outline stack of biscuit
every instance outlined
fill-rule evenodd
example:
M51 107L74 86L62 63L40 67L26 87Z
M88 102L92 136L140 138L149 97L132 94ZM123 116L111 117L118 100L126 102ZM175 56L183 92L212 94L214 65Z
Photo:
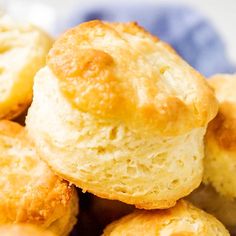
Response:
M218 103L213 90L202 75L189 66L171 47L146 31L135 23L109 23L96 20L84 23L67 31L58 38L51 47L52 41L48 35L35 27L18 25L3 15L0 21L0 40L1 44L0 63L0 151L0 234L4 236L20 235L59 236L69 235L76 223L79 209L76 187L93 194L90 209L94 217L93 223L109 224L103 231L103 236L128 235L158 235L162 236L187 235L219 236L230 235L222 223L213 216L194 206L186 200L182 199L196 190L204 178L204 183L212 185L218 191L226 192L233 199L234 190L228 192L231 179L224 182L225 177L214 177L217 168L216 159L228 167L232 165L227 154L216 156L213 148L206 148L206 156L204 150L208 135L211 129L211 137L218 136L219 123L223 122L218 113ZM8 120L19 116L31 104L27 114L25 127ZM233 149L234 134L228 136L228 130L223 137L226 148ZM218 95L216 90L217 97L221 103L222 94ZM122 218L112 223L110 222L124 215ZM205 145L203 138L207 130ZM216 118L218 125L213 125ZM80 209L86 209L81 204ZM223 86L219 89L228 89Z

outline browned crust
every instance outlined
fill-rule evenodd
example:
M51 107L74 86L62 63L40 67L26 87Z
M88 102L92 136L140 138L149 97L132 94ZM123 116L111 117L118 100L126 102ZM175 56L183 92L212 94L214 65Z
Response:
M229 102L221 102L219 112L214 120L210 122L208 128L206 137L209 139L215 139L220 147L228 151L236 151L236 104L233 104Z
M72 197L76 196L75 188L66 181L55 175L45 164L41 177L42 179L42 184L34 185L32 182L34 176L24 174L24 179L28 178L26 183L32 183L33 187L29 189L25 189L23 193L24 186L19 185L19 189L7 189L7 193L2 190L3 197L0 202L0 219L4 221L0 223L29 223L44 226L53 223L52 220L55 221L64 216L64 212L70 205ZM14 143L19 146L19 145L25 148L33 149L34 147L31 141L29 140L24 127L16 123L5 120L0 120L0 145L10 145L14 148ZM25 162L28 167L26 168L33 168L38 169L36 165L42 162L38 157L32 158L34 157L29 158L26 156ZM9 173L9 183L5 183L16 187L17 181L14 170ZM6 165L5 160L0 163L0 169ZM18 167L19 163L14 168L23 168L25 167ZM2 150L4 150L5 146L1 146ZM21 155L21 153L17 153L13 155ZM21 178L21 174L19 171L19 178ZM2 144L2 139L5 140ZM16 162L17 164L17 157Z
M217 98L219 98L220 106L219 111L215 119L210 122L208 128L206 138L207 136L207 140L215 140L220 147L225 150L236 152L236 91L236 75L218 75L213 77L209 80L209 84L214 88Z
M19 103L14 106L11 107L7 112L7 113L0 114L0 119L4 119L11 120L17 117L25 111L26 111L29 106L30 106L31 100L30 101L26 101L23 103Z
M181 59L170 46L160 41L135 23L107 23L96 20L84 23L68 31L64 34L56 41L47 58L47 64L59 80L59 85L61 90L64 95L73 106L82 111L91 113L96 116L108 119L118 119L132 126L142 128L151 131L157 131L167 135L177 135L188 131L193 128L205 126L216 114L218 107L212 92L207 85L202 76L185 63ZM154 72L153 67L147 60L143 58L145 64L138 65L139 58L146 54L148 55L154 51L160 49L171 54L171 58L163 54L164 60L171 60L183 67L182 69L187 71L188 75L193 77L196 88L198 95L194 104L188 104L174 94L170 95L163 94L156 85L162 75L162 70ZM116 41L124 46L118 47L112 46L113 53L109 52L100 43L98 49L94 40L101 40L106 45L106 37L111 37L110 41ZM134 48L127 39L128 34L130 38L133 35L137 36L140 40L139 46ZM140 90L145 95L140 97ZM146 72L141 68L148 67Z

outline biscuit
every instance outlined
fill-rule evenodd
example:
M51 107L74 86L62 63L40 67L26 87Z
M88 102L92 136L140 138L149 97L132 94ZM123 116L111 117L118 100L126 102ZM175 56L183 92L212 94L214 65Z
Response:
M219 111L216 117L209 124L205 138L205 154L204 165L205 169L204 171L203 186L192 194L189 199L198 206L215 215L219 219L228 227L230 231L236 233L236 92L236 75L219 74L209 79L209 83L215 91L216 96L219 101Z
M207 130L205 141L206 145L205 158L204 164L205 168L204 178L204 182L210 184L221 194L232 198L236 197L236 95L235 91L236 87L236 75L216 75L209 80L210 85L212 86L215 92L216 96L219 101L219 111L215 119L211 121Z
M175 53L171 47L153 36L134 23L109 23L98 21L92 21L80 25L68 31L57 40L49 53L46 66L38 72L35 78L33 102L29 110L26 123L30 135L34 141L41 156L56 173L81 188L103 198L118 200L146 209L167 208L174 205L178 199L188 194L200 184L202 178L203 138L207 124L217 114L218 104L213 93L201 75L193 69Z
M18 124L10 121L0 120L0 200L0 225L16 223L28 223L37 225L41 227L52 231L61 236L68 235L76 221L76 216L78 212L78 198L74 187L54 174L44 162L40 160L31 141L30 141L24 128Z
M186 202L187 201L180 200L174 207L166 210L158 210L148 211L140 210L130 214L124 217L119 220L114 222L106 227L104 231L103 236L119 236L117 235L128 236L134 235L138 236L140 235L157 236L157 235L164 236L201 236L229 236L229 234L222 224L216 219L212 216Z
M213 215L223 223L232 235L236 235L236 200L222 195L216 192L216 190L210 185L201 184L201 186L192 192L187 198L187 200L188 200L196 206L200 208Z
M17 116L25 110L30 105L32 98L33 79L35 74L45 63L46 55L52 44L52 40L46 33L34 26L27 24L21 24L13 20L8 16L4 15L0 15L0 119L11 119Z
M10 225L1 225L0 228L0 235L3 236L56 236L55 234L49 231L39 228L34 225L24 224L12 224Z

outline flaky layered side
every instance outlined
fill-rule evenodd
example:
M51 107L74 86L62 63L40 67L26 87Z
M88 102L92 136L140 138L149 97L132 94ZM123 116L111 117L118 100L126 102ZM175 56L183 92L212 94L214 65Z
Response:
M46 56L52 44L52 39L45 33L39 29L29 24L21 24L13 20L9 17L5 15L0 15L0 119L11 119L17 116L25 110L30 105L32 98L33 79L35 74L41 67L45 65Z
M137 211L124 217L119 220L114 222L106 227L104 231L103 236L136 235L162 236L171 235L201 236L229 236L229 234L222 224L212 216L197 208L193 206L185 201L182 200L177 203L175 207L166 210L144 211Z
M109 23L98 21L91 21L69 30L56 41L47 58L47 66L40 70L35 78L34 93L34 99L27 118L27 128L36 145L41 156L51 167L59 175L80 187L85 191L89 191L101 197L118 200L135 205L140 208L152 209L172 207L178 199L188 194L200 184L202 176L203 138L207 124L216 114L218 105L213 93L201 75L194 70L175 53L169 46L153 36L134 23Z
M35 79L35 89L33 105L30 109L27 119L27 127L31 135L34 139L42 158L60 175L79 186L85 191L89 191L101 197L120 200L130 204L134 204L141 208L165 208L174 205L176 200L188 194L200 184L202 176L203 143L202 139L205 132L205 128L199 128L185 134L173 137L161 137L154 134L144 133L132 130L117 121L100 119L87 113L81 112L71 106L63 96L58 86L58 82L56 78L48 68L44 68L38 73Z
M0 225L16 223L27 223L34 224L42 228L49 229L61 236L68 235L76 221L76 216L78 212L78 199L74 187L69 185L69 183L56 176L43 161L41 161L36 153L34 146L28 138L26 133L23 127L13 122L2 120L0 123L0 206Z

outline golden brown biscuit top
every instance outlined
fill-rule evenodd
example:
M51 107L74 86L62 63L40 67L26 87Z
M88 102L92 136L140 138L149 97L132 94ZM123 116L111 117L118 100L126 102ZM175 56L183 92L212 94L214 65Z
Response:
M0 226L0 235L3 236L56 236L55 234L49 231L41 229L33 225L25 224L13 224L11 225L4 225Z
M175 207L164 210L156 210L148 211L138 210L133 213L126 216L117 221L114 222L107 227L104 231L103 236L130 235L149 235L162 236L166 235L175 236L189 236L210 235L214 234L207 234L212 230L210 228L215 229L215 233L221 226L225 232L227 232L219 222L211 216L193 206L186 201L180 200ZM222 232L219 232L219 235L229 235Z
M88 112L98 117L127 123L131 126L145 130L161 133L165 135L175 135L187 132L193 128L204 126L214 117L217 111L217 103L211 90L208 86L203 77L178 56L170 46L156 38L134 23L107 23L96 20L84 23L66 32L56 41L47 58L47 64L59 80L59 86L64 95L72 105L81 111Z
M0 200L0 224L14 222L28 222L40 224L44 224L46 221L50 221L50 217L54 217L60 211L67 207L73 192L73 188L65 181L56 176L43 161L40 160L36 153L34 146L28 138L25 129L16 123L10 121L2 120L0 123Z
M236 151L236 75L217 75L212 77L209 81L209 83L215 91L216 97L218 98L220 106L219 111L215 119L210 122L207 133L207 138L216 140L219 146L226 150L231 151Z

